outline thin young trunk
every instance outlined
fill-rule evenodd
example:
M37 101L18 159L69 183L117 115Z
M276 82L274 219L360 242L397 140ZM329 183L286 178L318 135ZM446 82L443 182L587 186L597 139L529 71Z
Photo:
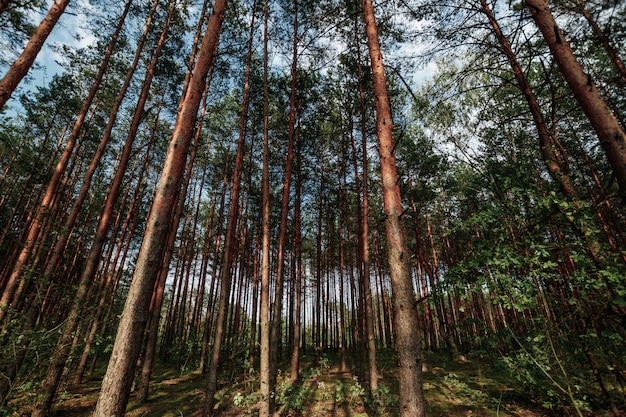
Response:
M316 291L315 302L315 306L312 305L315 319L313 322L314 344L315 354L314 363L315 367L319 365L322 346L321 323L321 285L322 275L321 271L322 267L322 228L323 212L324 182L324 159L322 155L320 163L320 184L318 202L318 209L319 211L317 220L316 243L316 259L315 282Z
M224 251L220 273L221 282L218 312L216 322L216 329L211 360L209 366L207 388L205 394L205 405L203 414L205 417L213 414L214 395L217 389L217 378L220 362L221 348L225 337L228 309L228 302L232 281L231 275L236 248L236 238L241 180L243 169L243 161L245 149L245 129L247 121L247 112L249 97L249 80L251 56L250 47L244 87L244 95L242 103L242 110L236 156L231 186L231 198L224 242ZM252 19L249 44L251 45L254 22Z
M423 389L421 347L417 310L409 262L410 256L407 246L402 214L402 209L394 149L393 126L389 99L373 6L371 0L362 0L372 71L375 99L377 135L378 135L382 185L388 252L388 263L393 290L396 338L396 348L398 355L398 379L402 382L399 389L400 399L399 413L403 417L425 417L425 407Z
M260 374L259 378L261 399L259 409L259 417L270 417L271 399L270 374L271 370L270 359L270 338L271 334L269 318L270 308L269 294L270 290L270 225L269 158L269 108L268 75L268 36L269 0L265 0L264 9L264 44L263 67L263 157L262 180L262 255L261 278L260 309Z
M111 356L94 414L97 417L108 417L112 415L124 415L127 404L135 367L146 322L156 274L161 265L161 257L173 210L179 191L188 151L195 127L198 110L206 84L206 77L212 65L226 5L226 0L216 0L201 45L198 58L186 93L181 104L159 182L151 209L128 295L121 318Z
M298 0L293 0L294 15L293 32L293 45L291 75L287 155L285 165L282 193L277 255L277 266L274 302L271 327L270 344L270 392L275 392L279 357L278 353L281 346L281 331L283 298L284 264L284 256L287 233L289 207L290 189L293 166L295 130L297 103L297 68L298 46ZM271 396L270 412L274 412L274 396Z
M102 288L95 314L95 317L91 324L91 328L86 339L85 344L81 358L75 372L73 383L80 384L84 374L92 345L95 341L96 335L104 314L107 300L108 289L112 287L115 274L114 271L123 248L124 241L130 225L132 216L135 214L135 207L141 194L141 186L146 169L149 160L152 141L156 132L156 128L159 120L159 115L163 104L162 100L156 115L151 135L151 139L148 145L137 180L136 188L128 208L114 257L110 262L110 266L105 271L112 271L105 274L107 277Z
M301 224L301 162L300 141L298 141L298 148L296 166L295 200L294 205L294 254L296 265L296 269L293 280L294 284L295 298L293 342L291 357L291 374L290 379L292 383L299 379L300 357L301 310L302 298L302 266L301 257L302 247Z
M608 106L595 85L590 75L585 73L583 67L577 60L570 45L557 24L545 0L525 0L531 15L542 34L560 70L573 93L597 134L601 146L604 150L618 184L622 197L626 200L626 134L617 119Z
M609 40L603 31L587 9L585 8L584 3L580 0L573 0L576 6L576 8L584 17L587 21L611 60L613 62L621 77L623 82L626 82L626 66Z
M359 175L358 160L354 136L352 102L349 97L347 107L348 112L347 119L353 165L356 195L355 193L357 233L356 231L357 248L356 253L359 282L359 293L363 294L363 267L362 256L363 246L361 240L363 236L362 229L363 222L362 217L363 213L361 201L361 184ZM348 251L348 261L351 286L353 307L352 311L353 319L356 324L352 330L354 338L357 342L359 359L358 362L358 376L362 381L367 381L365 374L367 355L367 342L364 337L365 320L366 316L362 312L363 302L356 304L355 301L357 299L352 255L352 251ZM364 92L362 84L361 72L359 65L357 73L361 103L361 133L366 135L366 130ZM355 15L355 26L354 33L355 39L358 43L358 16ZM347 241L351 241L350 228L346 229L347 237ZM354 320L355 314L359 321Z
M343 174L341 180L341 187L338 191L338 213L337 220L338 224L339 266L339 302L335 304L339 309L339 316L337 321L339 326L340 344L340 372L345 372L347 368L346 363L346 339L345 320L344 297L344 282L345 260L344 238L343 234L344 226L344 217L346 218L345 223L349 224L349 219L347 214L344 209L344 201L347 195L346 186L346 170L345 158L342 158L342 163L341 170Z
M55 0L48 12L38 26L26 45L22 53L11 66L3 78L0 82L0 109L2 109L24 77L25 77L32 66L36 58L59 19L64 12L70 0Z
M151 24L153 15L159 2L154 1L145 23L143 32L138 42L134 59L126 74L124 82L109 113L109 118L100 142L87 170L84 175L82 185L74 202L70 213L55 245L50 258L45 267L43 274L44 278L51 276L57 268L77 218L82 209L83 204L88 195L94 174L104 153L106 147L112 135L113 128L117 119L117 115L136 71ZM88 258L86 270L93 270L93 274L97 265L93 266L94 258L92 253L98 250L97 246L103 244L110 222L110 216L112 212L112 204L116 202L121 184L130 156L131 149L141 120L159 55L165 41L165 36L169 27L169 21L165 26L157 47L153 54L136 108L117 171L118 172L109 191L105 205L109 211L103 209L94 241L95 248L91 250ZM101 253L96 253L95 262L99 263ZM104 229L104 237L102 237L100 229ZM121 178L117 178L121 173Z
M221 244L222 231L223 225L223 218L225 206L225 198L228 185L227 181L228 163L227 159L222 182L222 190L220 200L220 208L219 210L215 243L212 269L211 274L212 279L208 299L208 303L209 307L205 315L205 321L203 331L200 360L199 368L202 374L206 373L207 369L207 364L206 360L208 355L208 350L210 337L209 333L212 326L213 316L213 297L218 274L218 261Z
M213 238L212 232L215 219L215 213L217 193L212 193L212 198L208 204L211 208L210 211L206 217L205 228L206 233L201 258L200 274L201 278L195 302L195 305L192 322L195 329L196 335L198 335L202 326L202 313L204 302L205 291L210 249ZM197 348L198 337L194 337L193 345L195 351Z
M368 370L369 378L368 380L370 392L375 392L378 388L378 373L376 361L376 345L374 331L374 321L373 302L371 290L370 265L369 238L369 218L368 179L368 168L366 121L365 92L364 92L362 72L360 48L357 39L357 52L358 56L357 67L361 115L362 168L363 172L363 188L361 224L361 276L364 294L363 295L365 314L365 332L367 347ZM356 153L354 156L356 160Z
M250 331L248 351L249 370L255 369L255 358L257 346L257 326L258 328L257 318L259 299L259 292L258 288L259 286L258 267L259 253L261 241L261 233L257 232L254 249L251 255L253 259L251 260L253 281L252 286L252 310L250 316ZM262 220L262 212L259 218L259 224ZM257 231L260 229L257 226Z

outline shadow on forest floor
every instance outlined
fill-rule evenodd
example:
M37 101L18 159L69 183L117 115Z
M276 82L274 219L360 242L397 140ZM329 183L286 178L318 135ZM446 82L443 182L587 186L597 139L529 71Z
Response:
M426 355L426 366L424 370L424 388L428 416L535 417L561 416L543 408L523 395L513 379L494 370L492 364L477 362L458 363L445 359L443 355ZM286 417L335 417L398 416L398 383L392 355L382 354L379 361L380 387L374 402L366 397L364 388L350 371L343 372L339 370L333 357L329 357L317 368L310 362L304 362L302 376L296 384L290 385L280 375L277 386L276 400L280 407L278 415ZM159 366L155 371L148 402L138 405L132 396L126 413L127 417L178 417L182 416L201 417L204 403L205 376L198 373L182 373ZM258 415L258 377L254 374L220 381L221 388L216 397L218 416L227 417ZM79 387L66 386L59 394L52 416L57 417L77 417L90 416L98 396L100 381L94 378L87 381ZM13 416L29 415L26 396L15 400L11 407L17 411ZM374 405L378 412L371 412Z

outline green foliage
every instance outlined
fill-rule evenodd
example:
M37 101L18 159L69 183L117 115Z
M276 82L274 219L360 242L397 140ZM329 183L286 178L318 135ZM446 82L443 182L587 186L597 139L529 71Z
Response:
M302 411L308 402L311 401L314 395L314 391L310 385L302 384L289 384L283 381L282 381L277 384L275 397L277 406L288 412L291 411Z
M390 388L383 384L379 384L379 388L371 393L371 398L374 410L376 410L377 415L390 415L393 411L397 409L398 405L398 400L396 394L392 392Z
M580 369L572 369L566 370L562 363L571 364L573 358L569 358L566 351L557 351L550 334L546 333L526 337L524 341L516 340L520 345L520 349L511 355L503 356L501 360L504 366L516 380L523 384L542 405L547 408L560 408L568 404L580 411L591 411L587 393L591 388L589 382L592 375Z

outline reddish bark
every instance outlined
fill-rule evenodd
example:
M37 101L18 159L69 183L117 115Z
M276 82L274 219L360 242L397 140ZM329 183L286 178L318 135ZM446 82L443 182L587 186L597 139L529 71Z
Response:
M287 236L290 190L293 167L295 131L297 103L297 91L296 87L297 81L298 33L298 2L293 0L294 13L291 75L287 155L285 164L281 202L279 233L277 247L277 267L275 287L275 294L271 327L270 342L270 392L274 392L277 378L278 354L280 347L283 299L284 267L284 255ZM274 412L274 396L269 411Z
M224 341L229 297L232 281L231 277L233 261L235 257L237 241L236 237L239 203L245 146L245 128L247 120L247 116L251 54L252 36L254 21L252 21L249 43L248 61L244 86L244 93L237 149L231 187L231 198L224 241L224 251L220 273L221 286L213 349L209 366L204 412L204 416L212 415L213 411L214 395L217 388L217 374L220 362L221 347Z
M119 164L101 212L93 242L89 251L85 265L80 278L77 291L73 298L71 309L61 335L58 340L53 359L49 367L46 378L41 388L39 398L33 416L42 417L48 413L59 385L66 361L70 353L70 342L81 319L81 311L85 303L87 291L97 271L103 249L113 216L115 204L120 194L122 184L130 158L132 148L142 117L159 56L168 32L176 1L172 0L167 20L164 25L160 38L149 66L122 153ZM79 211L86 196L93 175L103 153L106 144L110 136L110 130L103 137L98 150L94 156L89 168L86 173L83 185L72 210L73 214ZM131 67L127 76L128 85L135 69ZM118 107L125 93L123 90L118 98ZM48 265L55 266L56 261L50 261ZM136 62L142 49L138 48ZM75 221L75 215L68 220ZM66 232L70 231L66 224ZM110 120L109 125L113 126Z
M580 0L573 0L576 6L576 9L584 16L587 21L611 60L613 62L621 77L623 82L626 82L626 66L609 40L604 32L593 18L588 10L584 7L584 3Z
M21 249L7 282L0 301L0 323L4 320L6 312L17 290L22 269L28 262L31 253L38 239L42 227L53 206L56 196L56 192L68 165L78 138L93 101L102 81L126 16L127 10L133 0L129 0L119 21L117 29L113 35L93 83L77 117L61 155L55 167L42 199L32 216L33 220L30 224ZM4 105L0 104L0 109Z
M260 347L259 376L261 400L259 406L259 417L269 417L271 405L270 394L270 337L271 333L269 319L270 310L269 306L270 268L270 233L269 229L270 213L269 168L269 105L268 70L268 36L269 0L265 0L264 7L264 44L263 69L263 155L261 209L262 221L262 256L260 302Z
M29 40L22 53L11 66L3 78L0 82L0 109L2 109L22 80L27 74L44 44L47 38L54 28L59 19L64 12L70 0L55 0L47 14L40 23L35 31Z
M394 320L396 335L396 348L398 355L398 379L402 382L399 389L400 399L399 413L403 417L425 417L425 406L423 391L421 344L416 303L409 263L410 256L407 246L403 221L401 217L402 211L392 131L393 126L382 57L372 1L363 0L362 3L372 70L375 100L377 133L379 141L379 149L382 185L388 253L388 264L393 291L394 313Z
M300 345L302 294L302 264L301 259L302 247L301 224L301 184L302 180L301 169L301 154L299 150L299 140L296 165L296 175L294 213L294 255L296 264L295 271L292 281L294 284L295 300L293 334L293 342L291 358L291 371L290 380L294 382L299 379L300 356Z
M187 91L182 101L148 220L131 285L121 318L111 356L94 414L99 417L124 414L128 400L135 366L141 345L142 334L145 328L156 274L162 263L161 255L165 244L165 238L170 226L172 212L178 196L188 151L195 128L198 110L205 87L207 74L213 63L213 59L226 6L226 0L216 0L201 45L199 53Z
M147 37L158 2L154 1L145 23L142 35L138 42L134 59L126 74L124 82L109 113L109 118L97 149L83 177L83 182L63 228L59 233L59 237L43 272L44 279L53 274L62 257L72 229L88 195L93 177L112 134L119 110L125 97L139 63L143 50L143 46ZM157 60L165 40L163 33L153 55L152 61L148 70L127 138L127 142L124 147L118 168L118 172L122 172L121 177L114 179L105 206L101 214L94 241L95 245L103 246L110 222L113 205L117 200L123 176L127 167L133 142L140 122L143 116L143 111L148 95L149 89L156 67ZM97 264L93 266L94 259L92 255L88 260L86 269L92 269L87 273L94 274ZM117 38L125 22L121 19L114 37ZM130 0L126 6L124 18L128 11L132 2ZM99 263L100 255L98 251L95 261ZM97 250L92 246L91 252Z
M572 49L564 34L558 26L545 0L525 0L531 15L542 34L560 70L599 138L600 144L606 155L619 186L620 192L626 199L626 134L598 90L590 75L586 73L574 54Z
M356 40L358 57L357 68L360 101L362 162L363 176L362 202L360 220L361 266L361 279L362 283L365 312L365 341L367 349L368 371L369 377L368 382L368 386L371 392L375 392L378 388L378 373L376 355L376 343L374 331L374 320L373 301L371 289L370 264L369 233L369 223L368 170L367 143L366 110L365 93L363 83L361 59L360 46L360 42L358 38ZM352 147L354 155L355 172L355 176L358 176L355 147L353 143Z

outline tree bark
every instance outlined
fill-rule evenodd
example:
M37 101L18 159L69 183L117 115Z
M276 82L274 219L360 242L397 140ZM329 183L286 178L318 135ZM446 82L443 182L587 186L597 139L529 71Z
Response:
M278 370L279 350L281 346L281 332L284 278L284 256L287 233L290 192L293 164L295 131L297 104L297 87L298 27L298 0L293 0L294 13L291 75L287 155L284 170L278 242L277 247L277 265L274 302L270 335L270 372L269 376L270 392L275 391ZM274 411L275 396L271 395L270 413Z
M614 64L623 82L626 82L626 66L604 32L592 16L590 12L585 8L584 3L580 0L573 0L576 6L576 8L584 17L587 21L611 60Z
M86 368L89 355L92 346L96 338L98 328L105 313L106 303L110 297L107 297L109 290L113 285L113 281L117 264L123 248L123 244L130 227L132 217L135 213L135 208L141 195L141 186L150 156L150 150L158 124L160 112L164 102L162 97L155 119L150 138L136 183L137 184L129 205L121 232L113 258L108 257L109 267L105 270L107 271L105 281L100 290L100 294L98 304L89 332L86 338L85 345L78 365L75 372L73 383L77 385L81 383ZM130 185L127 192L130 193ZM122 202L121 207L126 206ZM114 231L113 235L119 234ZM114 230L119 227L115 225Z
M295 300L293 334L293 343L291 357L291 372L290 379L292 383L299 379L300 358L301 324L302 292L302 264L301 259L302 247L301 224L301 184L302 180L301 167L301 161L300 142L298 139L298 148L296 166L295 200L294 205L294 254L296 265L296 269L292 281L295 287L291 290L295 292L294 298Z
M379 148L384 206L390 277L392 283L395 315L396 347L399 361L398 368L398 378L401 382L399 390L400 398L400 417L425 417L425 408L421 362L421 344L416 303L409 263L410 255L408 251L402 215L402 209L394 149L393 128L390 105L373 5L371 0L363 0L362 3L372 70L375 100L377 133L379 142Z
M137 397L139 402L143 403L147 401L149 390L149 385L153 367L157 343L159 322L168 272L176 236L185 203L189 183L191 178L192 170L199 144L200 132L206 109L206 100L208 93L209 83L207 83L204 95L205 96L194 140L193 148L187 166L184 184L177 205L172 221L172 227L168 234L166 248L167 254L164 256L153 296L148 327L147 326L146 345L140 378Z
M365 339L367 348L368 372L369 376L368 381L368 385L371 393L374 393L378 388L378 373L376 359L376 343L374 331L374 321L373 302L371 289L370 266L369 233L368 169L366 115L365 93L363 83L360 44L357 36L357 69L359 89L361 121L362 171L363 169L363 178L361 227L360 229L361 236L360 240L361 244L361 276L363 291L363 298L365 310ZM354 153L355 163L355 175L357 175L356 160L356 153ZM353 144L353 152L355 147Z
M123 84L118 93L109 114L109 119L103 133L98 147L83 178L83 182L64 226L59 233L59 237L43 272L43 277L47 278L53 274L65 250L71 231L82 208L84 202L88 195L93 177L110 139L117 119L117 115L132 81L140 60L144 45L152 22L152 18L158 6L158 2L154 1L145 22L143 32L137 44L134 59L126 74ZM165 41L163 33L160 42L153 54L152 61L148 69L140 97L134 113L133 120L127 138L127 142L123 149L118 168L118 172L122 171L122 178L114 179L105 206L112 209L112 204L116 203L119 190L129 159L132 145L140 123L159 55ZM102 210L100 223L95 235L101 236L101 227L105 225L105 235L110 221L111 211ZM87 269L92 269L93 256L88 256ZM99 243L101 248L104 243L105 236L102 240L94 239L95 246ZM120 21L117 30L121 31L123 21ZM95 261L99 263L100 253L96 255ZM125 12L130 8L130 1ZM115 39L120 35L116 32ZM167 28L164 28L164 33L167 33ZM108 201L112 197L114 201ZM95 247L89 251L95 251Z
M626 134L617 119L608 106L595 85L590 74L586 74L583 67L578 61L564 34L558 26L545 0L526 0L526 4L530 11L532 17L543 36L562 74L598 136L601 145L606 155L618 184L622 198L626 200Z
M150 303L156 274L161 265L161 255L169 227L173 208L177 200L188 151L195 127L196 118L202 95L205 89L207 73L213 64L213 59L226 6L226 0L216 0L210 16L187 92L183 98L174 129L148 220L131 285L121 318L107 371L104 377L94 416L99 417L121 416L125 413L143 332L148 316Z
M269 417L272 404L271 396L270 377L271 368L270 361L270 350L271 334L269 318L270 308L269 294L270 290L270 199L269 180L269 108L268 65L268 36L269 0L265 0L264 9L264 44L263 67L263 155L261 208L262 212L262 257L260 303L260 351L259 371L260 393L259 417Z
M11 66L3 78L0 82L0 109L2 109L24 77L25 77L32 66L36 58L59 19L64 12L70 0L55 0L47 14L40 23L26 45L22 53Z
M232 279L231 275L233 263L235 256L237 223L239 207L239 198L241 187L241 180L243 169L243 159L245 151L245 128L247 121L247 116L249 80L249 64L246 73L246 81L244 85L244 94L236 156L231 185L231 198L224 241L224 251L220 273L221 282L218 312L216 320L216 329L212 354L209 365L207 387L205 394L205 405L203 415L208 416L213 415L214 395L217 389L217 377L220 365L221 348L224 341L227 320L228 308ZM247 61L251 62L250 53ZM249 42L251 46L252 35Z
M35 411L33 417L43 417L48 413L51 407L70 353L71 342L73 335L81 320L80 313L87 299L86 295L90 284L96 274L103 248L113 216L114 207L120 194L123 180L129 163L132 148L142 117L159 56L164 45L173 13L176 5L176 0L172 0L167 18L147 72L123 150L119 165L113 180L98 222L93 242L89 251L85 265L80 278L77 291L73 299L71 309L61 335L58 340L53 358L48 370L46 378L41 388ZM86 196L94 172L110 136L110 132L104 135L97 153L88 170L79 196L74 205L73 212L79 211ZM136 67L131 67L127 80L129 84ZM117 100L119 106L125 93L125 87ZM135 64L137 63L141 48L138 48ZM55 266L57 260L51 260L48 265ZM66 233L70 232L66 224ZM47 273L53 272L47 269ZM109 125L113 126L110 120Z

